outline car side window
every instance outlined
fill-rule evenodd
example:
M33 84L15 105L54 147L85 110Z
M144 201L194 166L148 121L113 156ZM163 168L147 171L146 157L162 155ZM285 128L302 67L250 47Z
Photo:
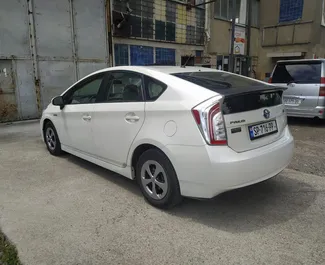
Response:
M110 72L111 80L106 94L106 98L105 102L136 102L143 101L143 93L142 95L143 88L142 75L137 73L132 72L128 72Z
M90 79L87 83L87 81L80 83L82 84L77 84L75 88L72 88L72 91L67 93L65 99L65 104L84 104L95 103L103 78L103 75L99 75Z
M150 77L146 76L145 79L146 90L145 88L146 96L146 100L149 101L154 101L158 98L159 98L162 93L164 92L167 87L167 85L161 82Z

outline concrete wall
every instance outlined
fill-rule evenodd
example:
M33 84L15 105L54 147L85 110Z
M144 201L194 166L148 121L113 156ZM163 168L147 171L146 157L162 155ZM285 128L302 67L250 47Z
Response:
M207 52L214 58L216 57L213 55L229 55L230 51L231 29L231 22L229 21L214 18L214 4L211 4L210 9L210 25L211 37L210 41L207 46ZM255 71L257 63L260 47L260 32L259 28L251 27L251 41L250 56L254 57L252 63ZM247 44L245 48L246 49L245 53L247 54Z
M212 17L211 24L211 38L207 50L209 54L217 54L228 55L230 51L230 43L231 23L227 21L219 20Z
M208 45L208 52L211 54L217 54L228 55L230 52L231 27L231 23L227 21L216 19L211 20L211 39ZM260 32L258 28L251 28L251 56L258 56L258 52L260 45Z

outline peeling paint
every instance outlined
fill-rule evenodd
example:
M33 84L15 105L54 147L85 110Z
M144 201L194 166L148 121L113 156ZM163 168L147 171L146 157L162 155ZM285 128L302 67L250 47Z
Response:
M17 119L18 113L17 107L16 103L8 102L4 96L3 94L0 98L0 122L12 121Z
M15 78L14 72L12 68L12 60L0 60L0 116L0 122L12 121L18 119L18 111L16 99L15 88Z

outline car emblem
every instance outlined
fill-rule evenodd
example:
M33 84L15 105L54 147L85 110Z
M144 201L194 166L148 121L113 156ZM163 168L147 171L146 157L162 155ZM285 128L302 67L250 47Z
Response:
M263 111L263 115L265 119L269 119L270 117L270 111L266 109Z

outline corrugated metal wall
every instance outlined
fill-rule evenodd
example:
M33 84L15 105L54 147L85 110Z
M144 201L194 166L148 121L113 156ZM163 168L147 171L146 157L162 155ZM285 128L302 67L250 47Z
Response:
M46 0L0 0L1 7L0 12L0 121L26 119L39 117L42 110L54 96L59 94L75 81L88 74L98 69L108 66L108 47L106 29L106 23L105 0L58 0L54 1Z

